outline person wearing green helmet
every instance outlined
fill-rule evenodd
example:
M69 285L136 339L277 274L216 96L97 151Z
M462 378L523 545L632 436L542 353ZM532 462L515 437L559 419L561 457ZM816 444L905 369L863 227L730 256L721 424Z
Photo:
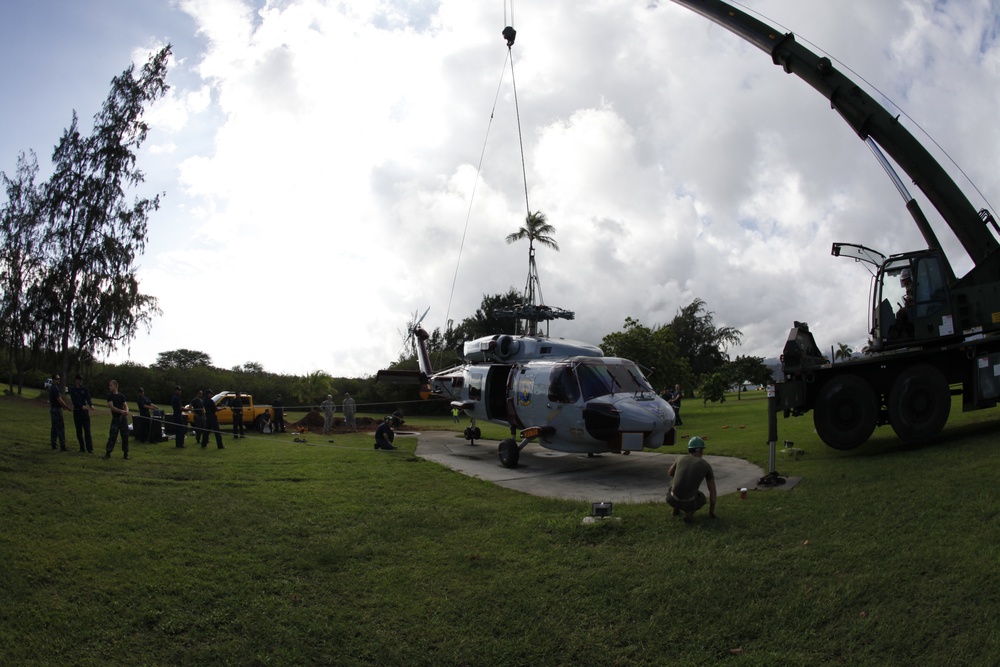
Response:
M684 512L684 522L691 522L695 512L706 504L706 496L699 488L704 480L710 493L708 500L710 504L709 515L713 519L717 518L715 511L717 492L712 467L703 457L706 442L696 435L688 441L688 455L679 457L668 469L668 475L671 480L666 499L668 504L673 508L672 516L677 516Z

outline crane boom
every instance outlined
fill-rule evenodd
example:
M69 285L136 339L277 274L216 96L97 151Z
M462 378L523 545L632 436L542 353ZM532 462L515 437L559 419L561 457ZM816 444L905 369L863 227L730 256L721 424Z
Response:
M837 449L852 449L866 442L877 427L888 423L904 442L919 444L935 438L947 422L954 394L962 395L962 411L990 408L1000 404L1000 256L996 235L1000 230L989 211L977 211L951 177L912 134L890 112L825 58L798 43L790 32L785 34L720 0L673 0L727 29L769 54L773 62L819 91L870 149L890 176L928 247L885 257L857 244L834 244L832 254L870 261L876 268L871 290L869 342L865 354L834 363L823 355L806 323L795 321L781 354L782 378L775 386L776 407L783 409L786 417L813 413L816 432L825 443ZM887 154L925 195L960 242L974 265L962 276L957 278L930 224L887 159Z
M914 136L887 110L853 81L835 68L829 58L820 56L797 42L792 33L784 33L720 0L673 0L723 27L771 55L774 64L781 66L786 72L797 76L828 99L833 107L862 140L872 139L889 155L927 197L957 237L974 264L979 265L997 250L998 242L976 209L949 175ZM937 242L925 219L914 215L915 220L930 248L937 247Z

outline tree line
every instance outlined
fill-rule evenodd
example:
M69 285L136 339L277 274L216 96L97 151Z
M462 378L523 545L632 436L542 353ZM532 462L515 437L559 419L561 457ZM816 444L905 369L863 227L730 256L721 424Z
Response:
M335 377L321 370L301 376L267 372L261 363L251 361L229 369L216 367L207 352L179 349L160 353L155 363L148 367L130 362L122 364L106 364L95 361L91 355L73 356L83 361L72 366L72 373L81 372L98 396L110 379L116 379L127 394L142 386L154 401L167 402L175 386L180 386L187 402L198 389L209 391L236 390L253 395L256 403L269 404L280 393L286 406L313 409L330 393L339 404L349 392L362 412L381 414L400 409L406 414L447 414L450 409L446 401L420 401L412 387L377 383L372 375L355 378ZM666 325L648 326L628 317L622 330L604 336L600 344L606 355L628 358L640 365L658 391L680 384L689 398L696 392L705 400L724 400L724 391L745 381L755 384L771 382L771 373L760 357L740 356L730 361L727 348L741 341L742 334L734 328L715 326L713 314L701 299L680 309L674 319ZM461 342L514 331L513 320L495 314L519 306L523 296L513 287L505 294L485 295L477 311L446 332L436 328L428 341L434 367L440 369L461 363ZM389 368L415 369L416 355L403 353Z

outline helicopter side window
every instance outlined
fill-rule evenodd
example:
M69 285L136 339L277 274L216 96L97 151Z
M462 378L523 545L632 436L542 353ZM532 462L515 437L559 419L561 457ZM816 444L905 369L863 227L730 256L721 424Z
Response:
M479 373L470 373L470 379L468 388L470 400L478 401L482 400L483 375Z
M574 404L579 398L580 392L578 383L571 367L563 365L554 368L550 376L548 399L553 402Z

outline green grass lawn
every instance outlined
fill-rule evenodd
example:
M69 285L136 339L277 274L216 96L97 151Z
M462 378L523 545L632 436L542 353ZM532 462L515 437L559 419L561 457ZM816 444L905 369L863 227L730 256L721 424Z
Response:
M778 455L777 471L804 479L793 489L721 497L716 522L701 514L692 526L675 520L665 504L614 505L616 521L582 526L589 504L532 497L472 479L416 457L414 438L398 438L399 452L374 452L370 434L309 438L294 444L292 433L225 441L226 449L134 444L130 461L78 454L68 412L69 452L53 452L48 445L48 409L40 400L0 398L0 664L9 665L690 665L723 661L744 665L989 665L1000 655L1000 518L1000 493L990 472L1000 467L995 410L961 415L958 399L942 439L924 447L906 447L884 426L866 446L846 454L821 445L808 417L778 421L780 436L805 452L798 460ZM682 438L705 436L709 454L744 457L767 469L766 399L761 391L718 405L685 400ZM462 430L450 420L413 417L406 427ZM102 452L109 419L94 417L95 448ZM504 430L480 423L485 437L502 438Z

